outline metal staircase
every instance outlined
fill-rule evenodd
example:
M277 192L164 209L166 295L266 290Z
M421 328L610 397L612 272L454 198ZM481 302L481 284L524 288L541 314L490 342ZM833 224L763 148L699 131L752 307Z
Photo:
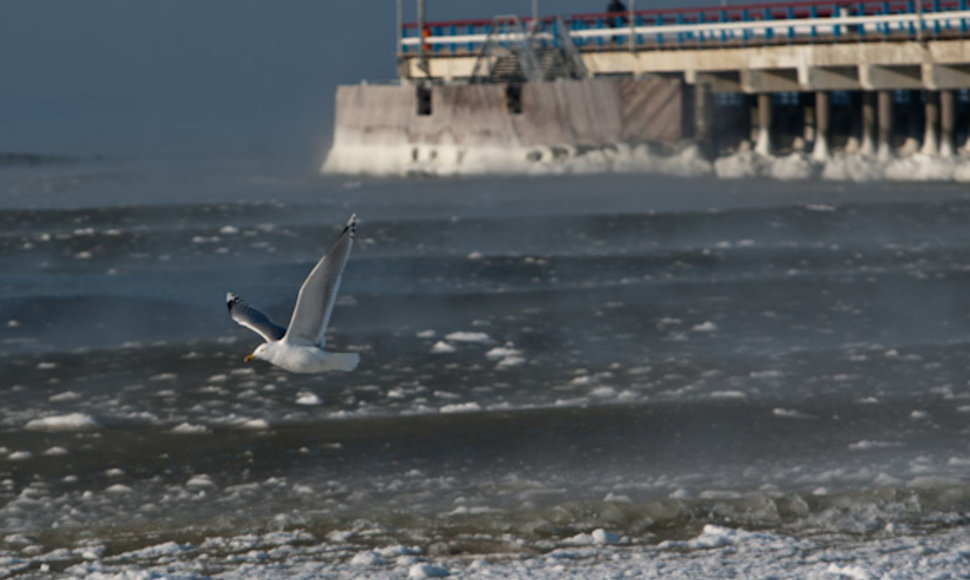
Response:
M516 15L494 17L485 41L478 52L470 80L474 83L513 83L546 81L561 78L583 79L588 75L580 55L568 34L562 21L556 17L553 34L534 26L527 30Z

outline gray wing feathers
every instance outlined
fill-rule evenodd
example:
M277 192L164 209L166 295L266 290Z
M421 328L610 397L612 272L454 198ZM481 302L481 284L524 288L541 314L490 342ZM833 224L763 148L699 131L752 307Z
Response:
M227 293L227 305L231 316L237 323L254 331L262 336L268 342L280 340L284 336L286 329L272 321L266 314L250 305L234 294Z
M357 222L356 215L352 215L338 239L330 249L318 262L304 282L300 289L296 303L284 341L297 344L324 346L325 333L336 299L343 272L352 248Z

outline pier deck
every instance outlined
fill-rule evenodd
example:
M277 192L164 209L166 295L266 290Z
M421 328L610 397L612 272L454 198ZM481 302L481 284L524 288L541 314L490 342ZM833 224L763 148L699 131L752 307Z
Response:
M536 46L554 48L571 42L589 75L676 75L688 84L709 83L714 91L752 93L788 91L938 89L970 88L970 9L966 0L952 1L892 1L837 2L817 1L695 9L634 11L626 13L578 15L537 19L501 17L495 19L402 24L399 42L400 77L407 79L475 80L476 61L489 57L483 51L489 43L511 47L529 37Z

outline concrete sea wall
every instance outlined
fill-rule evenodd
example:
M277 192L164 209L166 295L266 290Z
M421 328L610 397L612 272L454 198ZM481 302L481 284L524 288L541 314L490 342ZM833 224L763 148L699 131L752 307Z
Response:
M685 136L684 88L681 80L660 78L608 79L568 80L517 85L495 84L436 85L425 88L417 85L359 85L339 87L336 94L334 142L322 169L327 173L375 174L398 175L412 173L449 174L522 173L586 155L592 170L610 169L601 165L620 163L632 152L680 142Z

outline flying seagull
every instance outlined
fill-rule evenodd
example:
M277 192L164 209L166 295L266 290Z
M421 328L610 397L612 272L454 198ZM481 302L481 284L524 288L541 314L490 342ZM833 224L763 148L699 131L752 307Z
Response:
M237 323L258 333L266 341L244 358L246 362L256 359L261 359L294 373L312 373L335 370L350 371L355 369L359 361L358 353L335 353L324 350L325 333L335 302L344 269L350 254L356 230L357 218L355 213L350 218L342 232L328 252L320 259L301 286L289 325L285 328L275 323L264 313L232 293L227 293L227 304L231 316Z

